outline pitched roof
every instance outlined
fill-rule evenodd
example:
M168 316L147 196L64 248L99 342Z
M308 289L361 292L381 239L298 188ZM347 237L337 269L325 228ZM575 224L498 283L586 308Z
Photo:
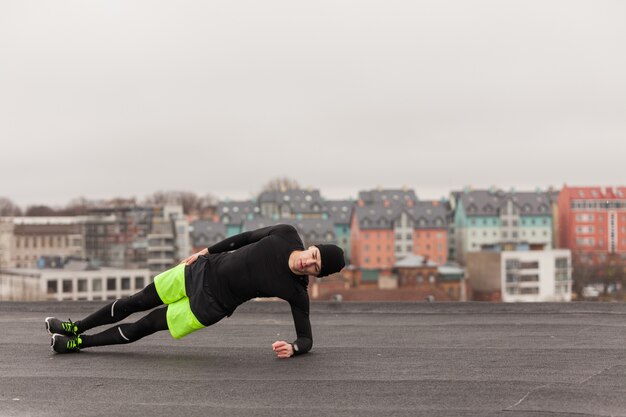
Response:
M320 243L337 243L333 222L329 219L281 219L277 220L259 217L254 219L245 221L243 227L243 231L248 231L279 224L289 224L294 226L305 245Z
M312 190L308 190L298 189L299 190L275 191L266 191L260 194L258 200L259 204L269 203L282 204L289 204L293 213L307 213L314 212L313 207L315 205L322 207L324 201L320 194L320 191L316 189Z
M359 192L359 199L368 204L380 203L384 201L397 202L402 202L407 200L418 201L417 195L413 189L375 189L373 190L365 190Z
M504 207L510 201L518 207L522 216L527 215L540 215L547 216L551 214L552 193L540 191L530 192L506 192L502 190L473 190L456 194L462 203L467 216L471 217L476 216L499 216L500 209Z
M360 229L390 229L394 227L393 223L405 212L413 222L416 229L429 228L445 228L447 225L447 214L445 206L436 201L420 201L409 205L404 203L392 204L385 204L381 203L355 207L355 213L358 217Z
M626 187L607 187L604 189L598 186L588 187L568 187L566 186L571 200L578 199L601 199L605 200L618 199L622 199L626 198Z
M226 201L218 203L218 213L221 221L226 224L235 224L239 225L243 223L244 220L256 217L260 215L260 210L254 201ZM227 216L228 220L226 223L222 220Z
M356 206L355 202L348 200L330 200L325 202L324 207L324 211L327 212L331 220L335 224L349 224L353 208Z
M195 247L208 246L226 238L226 227L223 223L204 220L196 220L190 224L190 237L192 244Z

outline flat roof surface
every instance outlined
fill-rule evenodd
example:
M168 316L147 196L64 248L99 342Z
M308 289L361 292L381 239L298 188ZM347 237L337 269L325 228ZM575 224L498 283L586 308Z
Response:
M43 320L48 315L77 320L105 304L101 302L0 303L0 308L0 416L298 416L536 416L626 416L626 303L499 304L487 303L352 303L313 302L311 307L314 347L310 354L284 360L276 359L270 347L275 340L294 338L294 328L287 302L250 302L240 307L231 317L176 342L164 331L132 344L86 349L77 354L58 355L51 352Z

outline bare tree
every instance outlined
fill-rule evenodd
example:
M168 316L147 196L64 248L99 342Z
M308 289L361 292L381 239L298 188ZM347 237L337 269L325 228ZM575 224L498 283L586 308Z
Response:
M190 214L196 212L201 212L217 205L217 198L210 194L200 197L195 193L187 191L158 191L146 198L145 203L157 205L174 204L178 204L182 205L185 214Z
M61 214L67 216L73 216L84 215L88 213L88 209L94 205L93 203L84 197L79 197L70 201L64 209L60 211Z
M35 205L27 207L25 214L27 216L37 217L50 216L57 216L60 214L56 210L48 206L44 205Z
M598 271L599 267L590 262L581 260L576 257L573 263L572 280L573 278L573 291L577 294L579 299L582 299L583 295L583 289L590 284L597 282Z
M15 204L9 199L5 197L0 197L0 216L22 216L22 211L19 206Z
M261 193L267 191L277 191L284 192L290 190L297 190L301 188L297 181L293 179L286 177L276 177L267 182L262 188Z

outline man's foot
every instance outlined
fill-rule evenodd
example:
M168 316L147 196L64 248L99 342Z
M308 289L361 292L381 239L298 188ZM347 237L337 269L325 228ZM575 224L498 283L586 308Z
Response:
M54 352L59 353L64 353L79 352L82 342L81 336L67 336L60 334L53 334L51 341L51 347Z
M62 321L54 317L46 317L45 322L47 331L52 335L59 334L72 337L77 335L78 329L75 323L70 320L66 321Z

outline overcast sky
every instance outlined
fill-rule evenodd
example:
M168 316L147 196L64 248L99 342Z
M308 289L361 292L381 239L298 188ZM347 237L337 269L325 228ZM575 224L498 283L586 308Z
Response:
M464 186L527 189L567 184L625 185L626 177L626 1L591 1L349 0L99 1L1 0L0 11L0 194L23 206L38 203L63 206L73 198L144 197L157 190L185 190L232 199L250 197L275 176L288 176L330 198L357 196L359 189L411 186L421 198L438 198Z

